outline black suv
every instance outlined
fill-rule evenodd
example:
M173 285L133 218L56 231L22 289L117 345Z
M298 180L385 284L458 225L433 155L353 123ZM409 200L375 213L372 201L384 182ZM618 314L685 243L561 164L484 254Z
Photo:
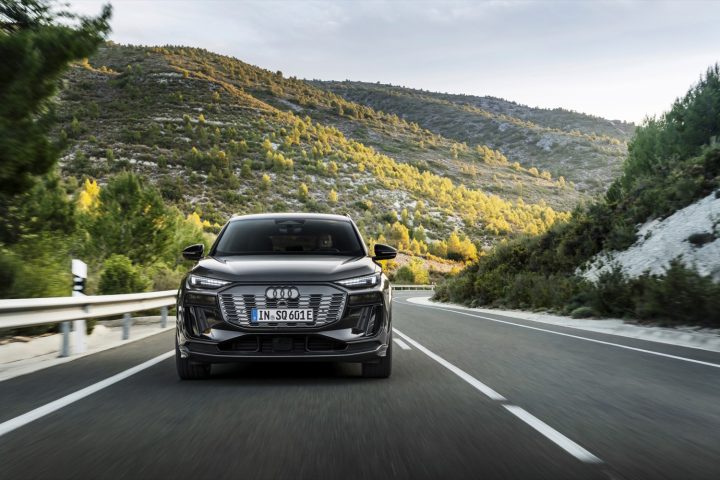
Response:
M184 258L198 261L185 278L179 290L177 309L176 363L180 379L195 379L209 377L212 363L258 361L304 361L362 362L362 376L387 378L391 372L392 347L391 336L391 291L388 280L375 261L395 258L397 250L386 245L375 244L374 256L370 256L355 224L348 216L296 213L249 215L232 218L224 227L205 258L203 245L192 245L183 251Z

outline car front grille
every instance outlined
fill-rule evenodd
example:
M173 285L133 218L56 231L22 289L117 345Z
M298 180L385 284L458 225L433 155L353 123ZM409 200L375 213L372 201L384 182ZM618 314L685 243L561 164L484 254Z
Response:
M334 287L318 285L297 286L301 295L296 299L278 300L265 298L265 291L269 286L237 286L223 292L219 296L221 309L224 319L229 323L242 326L263 327L306 327L310 324L304 322L276 322L259 325L250 322L252 309L277 308L285 308L312 309L315 321L310 326L323 326L339 320L343 312L346 301L346 294Z

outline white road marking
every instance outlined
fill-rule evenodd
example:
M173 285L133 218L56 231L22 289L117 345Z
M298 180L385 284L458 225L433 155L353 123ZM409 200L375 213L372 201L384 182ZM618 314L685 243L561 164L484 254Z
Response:
M393 328L393 332L401 336L406 341L419 350L455 374L481 392L493 400L502 401L506 401L505 397L504 397L483 383L472 376L431 351L399 331L395 328Z
M401 349L406 350L411 350L411 347L404 342L403 340L396 338L393 339L393 340Z
M603 463L600 459L551 427L535 417L520 407L508 404L502 404L505 408L519 418L556 444L579 460L588 463ZM431 358L454 373L472 386L486 395L493 400L506 403L507 399L494 390L472 376L441 357L393 327L393 332L399 335L406 341Z
M522 408L514 405L503 405L506 409L557 445L579 460L588 463L603 463L600 459L579 445L557 431Z
M82 399L159 363L171 357L176 353L172 350L136 366L121 372L82 389L67 395L19 416L4 422L0 424L0 437L12 431Z
M403 304L416 307L446 311L462 315L474 317L494 322L511 325L519 327L553 334L591 342L625 349L683 361L707 366L716 368L720 368L720 364L693 359L640 348L580 336L522 324L483 316L459 311L454 309L438 307L409 303Z

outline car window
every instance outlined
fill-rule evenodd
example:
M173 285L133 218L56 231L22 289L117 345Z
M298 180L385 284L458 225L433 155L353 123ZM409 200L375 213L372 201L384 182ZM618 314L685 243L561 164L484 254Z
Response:
M365 252L354 228L349 221L326 219L296 218L288 219L279 218L275 219L257 219L237 220L230 223L219 238L213 254L219 256L265 254L320 254L362 256Z

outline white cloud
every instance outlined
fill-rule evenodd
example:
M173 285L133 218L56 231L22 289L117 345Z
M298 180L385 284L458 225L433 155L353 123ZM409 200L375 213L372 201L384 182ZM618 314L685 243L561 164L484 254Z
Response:
M387 82L434 90L499 96L520 102L547 107L560 106L607 117L638 121L648 114L657 114L668 108L672 100L683 93L711 63L719 60L720 30L716 27L720 12L720 2L661 2L627 1L581 2L559 1L534 2L512 1L306 1L155 1L121 0L114 2L113 40L123 43L190 45L228 54L259 66L304 78L349 79ZM91 13L99 12L101 1L77 0L72 7Z

